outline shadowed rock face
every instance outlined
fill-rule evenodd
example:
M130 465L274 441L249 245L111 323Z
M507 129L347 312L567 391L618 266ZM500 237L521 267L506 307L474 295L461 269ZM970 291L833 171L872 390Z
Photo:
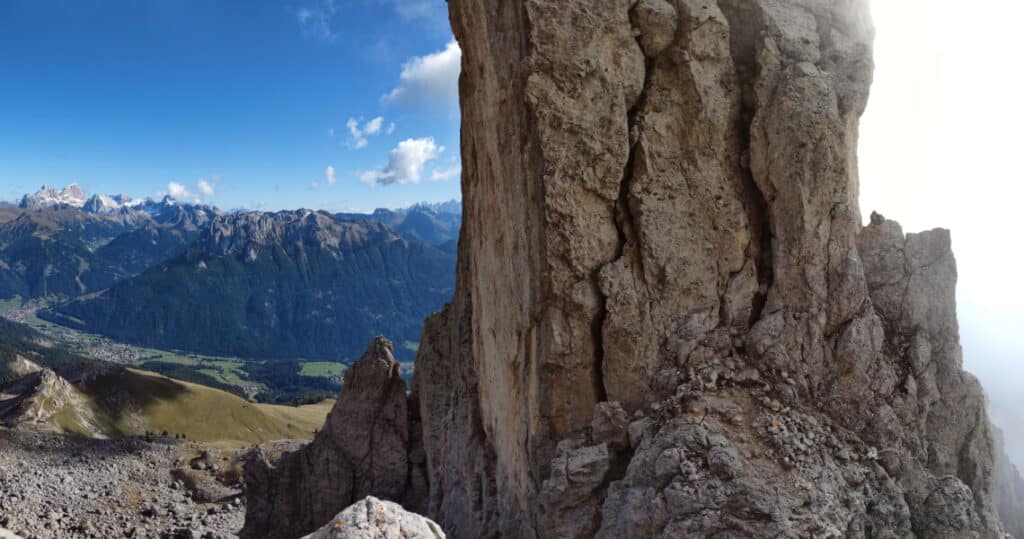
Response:
M246 496L248 505L243 537L292 539L320 528L342 509L369 495L405 502L410 508L417 509L416 500L425 498L425 483L412 477L422 478L422 470L414 469L410 454L417 444L409 442L410 422L405 381L399 376L399 365L392 356L392 343L380 336L371 342L365 354L346 372L341 396L328 416L323 428L309 445L295 452L285 454L276 462L257 447L246 462Z
M426 322L414 378L431 486L427 513L453 537L682 537L716 533L758 537L795 536L998 537L1001 531L992 500L992 439L979 384L962 370L954 298L956 271L946 230L904 236L898 225L877 215L863 228L858 207L857 126L871 86L873 32L864 0L523 0L511 2L449 1L453 28L462 48L463 218L457 290L452 304Z

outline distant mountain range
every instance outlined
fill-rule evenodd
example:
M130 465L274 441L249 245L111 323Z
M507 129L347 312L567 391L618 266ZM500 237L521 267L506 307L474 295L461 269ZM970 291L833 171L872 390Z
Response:
M42 297L71 298L102 289L141 272L151 266L180 254L198 237L200 229L224 213L210 206L182 204L169 197L159 200L128 201L125 197L95 196L88 198L76 184L59 191L45 186L35 194L23 197L17 208L7 207L0 209L0 299L18 296L27 299Z
M411 360L424 316L440 308L449 298L454 285L455 246L461 220L460 203L420 204L397 210L380 209L371 214L332 214L307 210L225 213L211 206L183 203L167 197L158 201L114 195L89 195L73 184L61 190L46 187L22 198L18 206L0 206L0 298L48 298L53 308L39 315L52 321L145 346L168 347L202 353L262 358L356 358L373 335L385 334L400 343L412 343L395 355Z
M461 223L461 204L454 201L437 204L417 204L401 209L377 209L371 214L339 213L336 217L347 220L370 220L380 222L389 226L402 235L428 243L454 253Z

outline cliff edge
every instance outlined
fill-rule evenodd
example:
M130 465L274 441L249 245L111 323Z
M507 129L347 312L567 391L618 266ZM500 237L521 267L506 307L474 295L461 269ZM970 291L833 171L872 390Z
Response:
M992 436L979 383L962 370L954 297L956 271L947 231L904 235L897 224L876 215L862 228L858 204L857 131L872 80L872 30L866 0L640 0L477 2L450 0L451 20L463 52L461 91L464 216L456 299L427 322L415 375L431 487L427 513L453 537L673 537L719 533L758 537L797 536L1000 537L994 506Z
M409 407L408 455L425 455L426 496L414 500L451 537L879 537L1002 538L993 498L994 442L980 385L962 369L955 303L956 267L947 230L905 235L897 223L876 215L863 227L858 203L857 136L871 81L873 32L866 0L547 0L487 1L449 0L452 25L463 52L461 80L463 217L456 294L447 308L428 319L421 339ZM348 455L344 450L320 454L321 463ZM396 458L394 471L419 469Z

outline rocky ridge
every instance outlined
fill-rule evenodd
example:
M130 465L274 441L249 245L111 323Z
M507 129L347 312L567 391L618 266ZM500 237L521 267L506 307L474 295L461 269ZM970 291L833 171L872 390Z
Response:
M6 427L57 432L59 428L52 420L55 415L64 413L85 429L101 431L100 427L96 425L96 418L86 397L70 383L50 369L42 369L27 375L20 381L0 391L0 419Z
M426 497L423 456L414 452L409 437L414 420L410 415L405 381L399 376L399 363L393 358L391 342L379 336L371 342L366 352L345 374L342 392L329 415L323 428L309 445L275 459L260 447L249 454L245 471L246 495L250 505L241 537L268 539L289 539L316 530L339 511L370 495L401 501L409 508L422 510L418 501Z
M27 209L38 209L63 205L75 207L81 207L85 205L87 200L85 193L79 185L74 183L58 191L57 189L44 185L34 194L30 195L26 195L20 200L19 207Z
M955 265L946 230L904 236L897 224L877 216L861 227L856 156L858 118L865 108L872 76L872 30L866 1L766 0L557 2L534 0L497 5L452 0L452 23L463 52L462 102L464 223L456 299L426 328L415 370L430 480L429 515L454 537L653 537L719 533L749 536L840 536L1001 537L994 506L992 437L979 384L962 369L955 314Z
M298 210L272 213L249 212L221 216L206 224L185 252L96 294L84 296L39 313L41 318L136 345L228 356L282 360L301 358L348 362L359 356L368 338L386 333L403 345L395 352L402 360L413 361L415 351L403 344L417 342L423 317L439 308L450 295L454 285L454 253L400 235L381 222L343 220L324 212Z
M897 223L876 215L863 227L858 203L857 130L872 80L872 29L865 0L642 0L477 2L450 0L451 23L462 50L463 215L456 293L450 305L427 321L418 354L411 399L418 407L429 489L426 513L452 537L681 537L685 536L997 538L1004 534L995 509L993 439L980 386L962 367L955 306L956 269L947 230L905 235Z

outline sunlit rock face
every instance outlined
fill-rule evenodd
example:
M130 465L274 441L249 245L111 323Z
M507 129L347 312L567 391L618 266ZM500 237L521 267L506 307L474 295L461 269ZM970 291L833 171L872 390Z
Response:
M716 534L751 537L999 537L1002 530L994 511L992 438L978 382L962 371L954 298L956 272L947 231L904 236L898 225L877 215L863 228L858 207L857 128L872 83L872 30L866 0L525 0L498 2L449 0L454 31L462 48L463 216L457 291L451 305L428 320L421 342L413 390L421 421L429 484L426 513L452 537L680 537Z

